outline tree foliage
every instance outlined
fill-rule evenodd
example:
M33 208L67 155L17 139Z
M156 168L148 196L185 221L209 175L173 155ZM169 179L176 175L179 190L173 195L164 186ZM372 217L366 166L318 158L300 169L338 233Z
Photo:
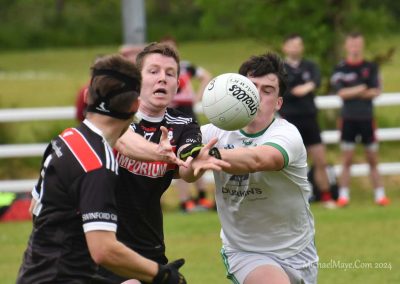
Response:
M2 22L0 26L0 47L4 49L15 48L27 48L71 46L99 45L120 42L121 36L121 20L120 5L119 1L95 0L88 0L84 1L74 0L63 1L64 4L60 7L58 1L38 0L1 0L0 18Z
M316 59L335 60L340 56L340 43L344 34L350 31L359 31L370 37L383 36L388 33L398 32L397 27L400 23L400 1L382 0L323 0L319 1L311 0L226 0L222 1L208 0L146 0L147 24L147 41L158 40L166 35L175 36L179 41L192 40L206 40L232 38L253 38L279 49L282 38L291 33L300 33L307 43L307 53ZM57 0L53 1L43 0L1 0L0 18L2 23L0 27L0 48L26 48L64 46L80 46L120 44L122 39L121 1L97 0Z
M307 43L312 43L307 46L308 53L313 55L317 59L322 58L335 61L340 55L340 45L342 37L350 31L357 31L362 32L368 37L374 37L387 33L394 32L399 20L398 14L400 5L388 0L380 1L366 0L323 0L319 1L309 0L289 0L285 1L271 0L231 0L225 1L203 0L196 0L197 5L202 9L202 15L199 21L199 32L201 37L216 38L222 38L240 35L255 38L274 46L278 51L282 38L291 33L298 33L302 35Z

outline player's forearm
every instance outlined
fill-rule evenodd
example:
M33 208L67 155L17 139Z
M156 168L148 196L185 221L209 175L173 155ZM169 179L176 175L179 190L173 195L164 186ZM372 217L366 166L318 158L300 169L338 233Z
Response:
M152 261L141 256L135 252L130 250L121 243L117 243L113 247L109 252L109 254L102 264L106 268L110 270L119 275L129 278L139 279L144 281L147 283L151 283L158 270L158 264Z
M302 97L314 90L316 88L316 84L315 83L310 81L311 82L304 83L306 84L299 85L295 87L291 90L291 93L295 96Z
M380 95L380 89L376 88L370 88L366 90L362 93L361 98L364 99L369 100L367 99L372 99Z
M204 171L202 171L196 176L194 175L194 171L192 167L190 165L186 168L184 167L180 167L179 170L179 174L180 178L189 183L195 182L198 179L203 175Z
M343 88L338 91L338 95L344 100L358 97L362 96L363 93L367 88L365 84L363 84L355 86L351 87Z
M144 161L159 161L163 158L159 154L157 150L158 149L158 145L154 143L148 141L143 137L135 133L131 130L127 130L127 133L120 137L114 146L115 149L120 153L132 159Z
M283 158L280 152L276 149L270 146L263 145L251 148L239 148L226 150L222 148L220 151L222 159L230 164L230 167L225 167L222 169L226 172L233 174L242 174L255 172L262 171L273 171L282 169L284 164Z
M97 264L101 265L119 275L128 278L133 278L142 280L150 283L158 271L158 264L141 256L116 240L115 233L104 231L93 231L86 233L86 237L90 253L92 258Z

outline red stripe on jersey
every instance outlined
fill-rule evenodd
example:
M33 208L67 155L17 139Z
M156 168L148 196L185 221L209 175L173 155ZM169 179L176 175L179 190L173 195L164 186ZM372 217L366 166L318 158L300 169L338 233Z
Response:
M102 165L102 161L94 150L85 138L77 129L73 128L68 128L61 133L60 137L65 143L79 162L85 171L88 172L100 168Z

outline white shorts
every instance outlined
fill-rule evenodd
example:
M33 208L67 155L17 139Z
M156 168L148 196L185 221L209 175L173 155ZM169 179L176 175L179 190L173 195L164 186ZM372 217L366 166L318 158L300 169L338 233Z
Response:
M317 284L318 262L318 258L314 242L311 242L303 251L296 255L285 259L281 259L271 254L239 251L229 248L221 248L221 254L227 273L227 278L236 284L243 284L245 279L250 272L256 268L263 265L273 265L283 270L288 275L291 284Z

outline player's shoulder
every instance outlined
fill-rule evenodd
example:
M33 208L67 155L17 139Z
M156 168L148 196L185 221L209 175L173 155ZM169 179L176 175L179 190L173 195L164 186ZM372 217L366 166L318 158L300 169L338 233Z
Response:
M193 118L186 114L178 110L171 108L167 108L165 115L165 119L168 125L169 124L187 125L190 124L194 122Z
M87 127L82 125L78 128L66 128L58 137L62 144L59 149L68 149L70 156L73 159L77 161L83 171L88 172L102 168L106 160L111 161L113 160L113 155L111 147L106 147L101 136L93 132ZM55 149L56 155L57 153L57 149ZM104 156L108 154L108 158ZM53 145L53 150L55 146Z
M275 118L274 122L271 124L271 128L276 130L279 131L284 131L295 134L300 134L296 126L285 119L281 118Z
M223 132L223 130L210 123L206 124L201 126L201 131L205 133L211 133L209 132L216 133Z
M203 125L200 128L201 132L204 137L208 137L210 139L214 137L218 137L219 139L222 137L228 136L235 132L239 133L240 130L237 130L229 131L221 129L210 123Z
M290 145L289 147L294 149L298 149L299 151L303 151L304 145L302 137L299 131L296 126L285 119L281 118L276 118L271 127L272 128L269 134L270 137L274 137L279 140L276 141L284 142L284 145Z
M285 119L280 117L276 117L271 124L271 127L282 128L290 128L294 125Z
M223 130L210 123L208 124L202 125L200 128L203 139L204 142L206 143L212 139L212 138L217 137L218 139L219 140L226 135L230 131Z

